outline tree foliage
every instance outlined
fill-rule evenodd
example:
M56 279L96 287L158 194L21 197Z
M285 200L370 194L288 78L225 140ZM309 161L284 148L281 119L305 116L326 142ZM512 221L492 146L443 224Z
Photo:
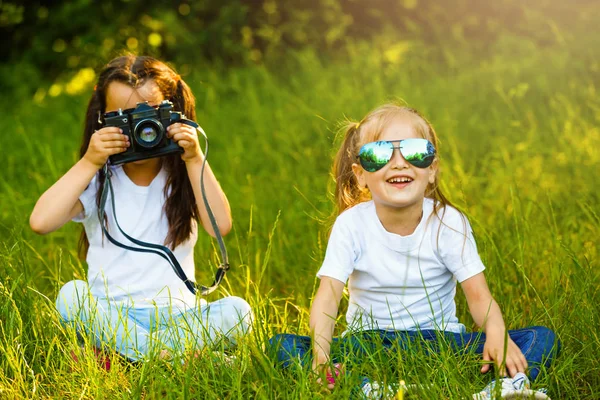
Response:
M22 65L18 72L21 79L34 78L54 79L64 73L73 73L83 68L95 69L119 52L126 51L157 56L176 62L192 63L199 60L218 60L227 64L256 62L284 57L287 50L309 47L328 54L343 46L349 40L372 40L383 35L399 38L417 38L429 44L442 45L449 40L469 42L471 48L485 51L488 44L507 32L525 37L541 45L560 34L560 24L578 24L589 10L598 8L593 0L573 0L567 3L550 0L504 0L492 1L470 0L344 0L218 0L189 1L73 0L65 3L46 0L0 0L0 29L3 51L0 56L0 64ZM9 86L7 71L15 73L14 69L0 66L1 86Z

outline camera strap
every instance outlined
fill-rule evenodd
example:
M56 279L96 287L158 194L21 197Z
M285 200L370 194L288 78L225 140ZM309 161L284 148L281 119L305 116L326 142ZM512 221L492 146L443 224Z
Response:
M115 245L122 248L133 251L156 254L166 260L171 266L176 274L185 284L188 289L195 295L198 291L203 295L207 295L214 291L219 285L230 267L226 248L215 217L211 209L207 199L204 183L204 172L209 149L207 136L200 126L195 122L181 118L180 122L194 127L204 136L206 145L205 147L204 158L201 169L201 177L200 181L202 198L220 249L222 261L216 272L214 281L211 286L207 286L199 285L195 282L187 277L178 261L172 252L168 247L156 244L141 241L132 237L124 232L117 221L113 187L110 179L112 174L106 163L103 168L105 175L104 184L102 190L98 214L99 221L103 232L109 241ZM103 222L106 214L105 208L107 199L109 192L110 196L115 222L120 232L129 240L133 243L142 247L135 247L126 245L119 242L110 235Z

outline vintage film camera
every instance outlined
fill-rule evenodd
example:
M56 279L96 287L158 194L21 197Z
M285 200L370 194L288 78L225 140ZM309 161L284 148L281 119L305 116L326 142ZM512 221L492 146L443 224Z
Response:
M111 165L117 165L134 161L163 156L174 153L183 153L183 149L175 142L166 136L166 128L173 123L180 122L194 126L198 126L194 122L186 119L182 113L173 111L173 105L169 100L164 100L156 107L150 106L147 102L139 103L132 109L120 110L104 114L104 126L112 126L121 128L124 134L129 136L131 145L126 151L109 156Z

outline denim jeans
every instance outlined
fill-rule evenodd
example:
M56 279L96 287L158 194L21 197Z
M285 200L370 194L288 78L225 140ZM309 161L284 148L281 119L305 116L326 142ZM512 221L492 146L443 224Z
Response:
M430 330L416 331L395 331L371 330L347 335L342 338L334 338L331 347L332 362L339 362L343 360L376 351L382 347L389 351L398 348L404 351L409 351L416 346L421 346L427 351L439 352L441 346L447 346L456 352L482 354L486 337L485 333L480 332L466 333L459 333ZM516 330L509 330L509 336L521 350L527 360L529 366L528 373L531 380L536 380L542 366L549 367L553 358L559 352L560 344L551 330L541 326L535 326ZM304 366L310 365L312 359L311 342L310 337L287 334L279 334L269 340L269 351L281 366L286 367L297 359Z
M56 301L57 310L61 316L63 324L75 328L79 336L91 335L95 346L99 348L111 348L131 361L138 361L160 350L168 350L174 355L223 342L233 346L239 337L245 334L250 330L253 317L250 307L246 301L240 298L231 296L201 306L180 310L170 307L156 307L136 308L92 297L87 282L77 280L66 283L61 289Z

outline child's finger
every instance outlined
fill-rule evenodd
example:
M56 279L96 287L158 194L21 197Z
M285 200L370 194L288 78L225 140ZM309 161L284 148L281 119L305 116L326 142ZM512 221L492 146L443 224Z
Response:
M192 135L197 136L197 132L196 128L186 124L182 124L180 127L180 130L188 133Z
M127 150L127 148L125 147L119 147L121 148L117 148L111 149L108 153L108 155L112 155L121 153Z
M326 380L329 382L328 387L333 388L337 379L340 375L341 374L342 364L338 363L337 363L333 365L333 368L328 367L326 370Z
M483 360L484 364L481 369L481 373L485 373L489 371L490 369L490 363L492 362L492 358L490 356L489 352L486 350L484 350L483 356Z
M524 355L520 349L517 345L513 343L513 344L515 351L517 361L518 359L518 364L524 369L520 372L524 372L528 368L528 364L527 360Z
M171 137L172 140L177 142L184 139L189 139L189 136L186 135L182 133L175 133L177 134L173 134Z
M527 360L523 354L521 352L520 357L521 361L524 368L525 371L528 367L528 363Z
M111 141L103 142L103 147L106 149L119 148L128 147L129 145L127 142L119 140L115 140Z
M514 359L508 359L506 363L506 368L510 377L513 377L518 371L519 373L519 368L517 364Z
M506 375L506 367L507 362L509 362L502 354L501 356L497 356L492 359L494 363L495 368L497 368L498 372L501 376Z
M194 145L195 144L187 140L179 140L177 142L179 146L185 149L192 148Z
M195 128L186 124L176 123L167 127L167 131L169 132L173 132L173 133L185 131L188 132L195 132Z
M100 136L108 135L113 134L122 134L122 129L117 127L104 127L94 133Z
M171 139L177 142L180 140L196 141L195 140L196 136L188 132L177 132L171 136Z
M322 364L317 366L313 366L313 370L317 375L316 382L324 388L328 390L332 390L335 385L335 378L339 376L340 372L340 364L335 364L333 369L328 366Z
M507 367L510 365L514 366L514 373L521 372L525 372L527 368L527 361L525 357L521 351L518 346L511 341L509 350L509 354L507 354L507 362L506 360Z
M507 357L506 365L509 373L511 377L518 372L520 372L522 368L520 364L520 362L517 357L513 356Z
M505 360L500 359L496 361L496 364L500 375L502 376L506 376L507 372L507 367L505 363L505 361L503 365L503 361Z
M128 141L129 137L125 135L118 133L108 133L106 134L100 135L99 137L102 142L119 141Z
M527 363L523 356L519 357L516 357L515 359L515 363L517 371L518 372L525 372L527 368Z

